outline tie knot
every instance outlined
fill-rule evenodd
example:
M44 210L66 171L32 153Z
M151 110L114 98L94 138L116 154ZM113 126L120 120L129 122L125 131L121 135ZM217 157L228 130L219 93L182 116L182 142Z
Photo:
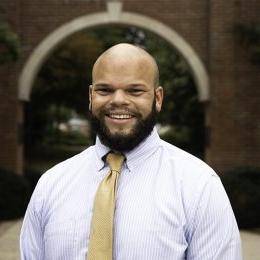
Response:
M111 170L116 170L114 171L120 172L125 158L124 155L123 155L119 153L111 153L113 152L109 153L106 157L106 160Z

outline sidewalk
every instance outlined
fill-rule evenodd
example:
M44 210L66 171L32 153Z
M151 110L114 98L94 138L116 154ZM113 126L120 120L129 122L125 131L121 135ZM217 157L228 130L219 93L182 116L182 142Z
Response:
M5 222L0 224L0 260L19 260L19 234L21 226L22 220L18 221L11 221ZM260 259L260 235L253 233L245 231L241 231L242 244L244 260L256 260Z
M241 238L242 242L243 258L245 260L259 260L260 258L260 234L253 233L246 231L240 231Z
M22 221L21 220L19 221L8 221L0 224L0 260L18 260L20 259L19 252L19 235Z

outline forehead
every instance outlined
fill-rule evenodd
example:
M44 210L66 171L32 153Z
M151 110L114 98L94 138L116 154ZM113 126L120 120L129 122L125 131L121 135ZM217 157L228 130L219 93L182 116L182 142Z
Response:
M150 59L144 56L135 56L126 54L122 56L118 55L107 55L99 59L94 66L93 71L93 81L102 80L114 80L112 79L119 80L117 79L124 80L143 80L150 84L154 79L154 72L155 74L154 66Z

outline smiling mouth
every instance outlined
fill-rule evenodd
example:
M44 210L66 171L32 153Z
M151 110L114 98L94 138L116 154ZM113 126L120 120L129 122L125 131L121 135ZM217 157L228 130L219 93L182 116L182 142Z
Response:
M106 114L109 118L113 119L122 120L134 118L134 116L130 114L123 114L109 113L111 114Z

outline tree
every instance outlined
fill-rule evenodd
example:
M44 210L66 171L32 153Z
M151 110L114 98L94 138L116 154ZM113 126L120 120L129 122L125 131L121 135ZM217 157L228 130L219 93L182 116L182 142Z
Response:
M8 23L0 16L0 65L11 61L15 61L18 59L19 55L19 43L17 35L13 31ZM2 11L1 7L0 10Z
M100 52L99 44L95 39L91 39L82 34L76 34L59 46L57 48L42 67L34 84L30 104L27 105L26 112L26 120L27 122L25 131L27 144L42 143L46 138L54 132L57 137L57 133L52 129L55 124L71 115L65 115L64 111L70 114L74 112L86 118L88 107L88 86L91 81L91 69L96 57ZM54 109L55 107L55 113L48 113Z

